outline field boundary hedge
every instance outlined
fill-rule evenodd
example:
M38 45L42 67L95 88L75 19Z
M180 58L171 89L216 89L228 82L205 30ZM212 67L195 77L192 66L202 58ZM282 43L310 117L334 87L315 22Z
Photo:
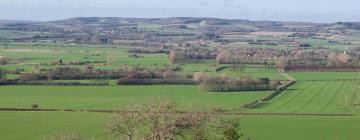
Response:
M319 66L287 66L285 69L285 71L289 71L302 72L358 72L360 68L359 66L352 66L336 67Z
M272 99L280 94L290 86L296 83L296 81L291 81L286 84L281 86L271 94L270 95L260 99L258 99L249 103L245 104L243 104L243 107L249 109L255 108L256 107L263 102L268 101Z
M195 83L192 79L183 79L179 80L175 79L120 79L119 81L118 79L117 85L196 85L196 81Z
M291 76L284 72L280 70L279 69L280 74L285 77L290 81L288 82L284 85L282 85L279 87L271 94L270 95L260 99L258 99L252 102L245 104L242 105L242 107L249 109L257 107L257 106L263 102L268 101L272 99L277 96L285 90L290 86L296 83L297 82L296 79L295 79Z

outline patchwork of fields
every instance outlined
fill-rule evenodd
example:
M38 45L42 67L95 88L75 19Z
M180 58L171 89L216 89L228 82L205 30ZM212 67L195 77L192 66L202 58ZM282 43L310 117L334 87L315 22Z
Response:
M175 102L184 110L198 110L205 111L217 109L229 110L235 112L273 114L271 115L246 115L241 118L241 131L255 139L267 139L271 140L288 139L300 140L307 139L359 139L360 120L358 111L353 111L345 106L345 97L353 93L352 89L357 86L354 80L359 78L359 72L288 72L298 81L279 95L269 101L262 103L254 109L242 109L241 105L270 95L272 91L230 92L203 92L197 86L173 85L127 86L88 86L0 86L0 108L17 108L30 109L33 104L38 104L40 109L56 109L63 110L67 109L82 110L110 110L119 106L131 103L145 103L160 98L165 98ZM12 112L0 111L0 139L19 140L25 139L30 140L41 140L44 136L53 134L59 131L75 132L86 137L101 140L109 139L104 133L103 129L109 114L103 113L77 112ZM142 58L130 58L126 52L126 47L119 48L79 47L73 47L69 46L61 48L53 46L38 46L31 49L21 44L12 48L0 45L0 55L11 59L20 58L24 62L17 64L4 65L4 69L13 70L23 68L25 72L37 71L36 64L43 62L51 62L60 60L69 61L104 61L110 58L114 59L112 66L101 63L93 65L95 68L106 69L116 69L123 66L164 67L168 64L167 54L142 54ZM211 75L221 75L225 74L230 77L247 76L254 78L260 78L267 77L273 80L287 80L278 71L260 72L255 68L248 68L242 72L231 71L229 68L219 72L214 71L218 66L215 61L208 60L197 63L190 63L182 66L181 73L191 73L201 71ZM308 114L328 114L338 115L337 117L319 116L321 115L304 116ZM8 74L6 78L18 78L18 74ZM289 116L273 115L278 113L294 114ZM44 66L46 70L57 66ZM73 67L86 67L73 65ZM343 115L355 115L353 116L340 116ZM17 130L17 134L11 133Z

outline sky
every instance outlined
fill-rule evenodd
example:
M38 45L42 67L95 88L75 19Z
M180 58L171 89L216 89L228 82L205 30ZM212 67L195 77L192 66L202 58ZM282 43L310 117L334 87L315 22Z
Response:
M353 21L360 21L360 0L0 0L0 19L7 20L21 20L46 21L57 20L74 17L129 17L148 18L171 17L211 17L231 19L265 20L278 21L287 21L324 22Z

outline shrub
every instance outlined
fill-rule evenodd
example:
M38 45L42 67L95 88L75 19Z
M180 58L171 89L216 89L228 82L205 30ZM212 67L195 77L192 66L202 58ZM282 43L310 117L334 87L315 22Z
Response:
M32 104L31 108L32 106L32 109L38 109L39 105L37 104Z

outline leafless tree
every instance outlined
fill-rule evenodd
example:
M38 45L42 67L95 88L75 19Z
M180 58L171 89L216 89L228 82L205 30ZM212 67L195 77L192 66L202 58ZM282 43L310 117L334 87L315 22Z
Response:
M205 73L201 72L197 72L193 74L193 81L197 83L197 84L201 84L207 77L207 75Z
M279 69L285 70L286 66L288 66L289 62L288 58L284 56L281 56L279 59L278 64L277 64Z
M231 57L231 53L228 51L222 51L218 53L216 59L217 62L219 63L223 63L229 61L230 57Z
M350 58L348 55L342 53L337 55L337 60L344 64L347 64L349 62Z
M140 105L131 105L126 108L122 108L126 110L117 110L112 116L105 127L105 131L110 135L120 139L137 140L141 139L144 140L165 140L174 139L177 137L188 136L189 132L191 133L191 138L195 140L202 140L207 139L210 128L207 124L208 124L211 117L210 113L180 112L176 105L164 99L159 99L146 104Z
M165 70L162 74L163 79L172 79L176 77L176 73L174 71L170 70Z
M105 128L105 132L110 135L116 138L123 139L131 140L135 140L139 139L139 135L140 135L139 131L142 126L143 126L145 119L146 116L142 112L144 108L142 106L135 104L130 104L125 107L120 108L115 111L118 113L114 113L111 117L106 124Z

